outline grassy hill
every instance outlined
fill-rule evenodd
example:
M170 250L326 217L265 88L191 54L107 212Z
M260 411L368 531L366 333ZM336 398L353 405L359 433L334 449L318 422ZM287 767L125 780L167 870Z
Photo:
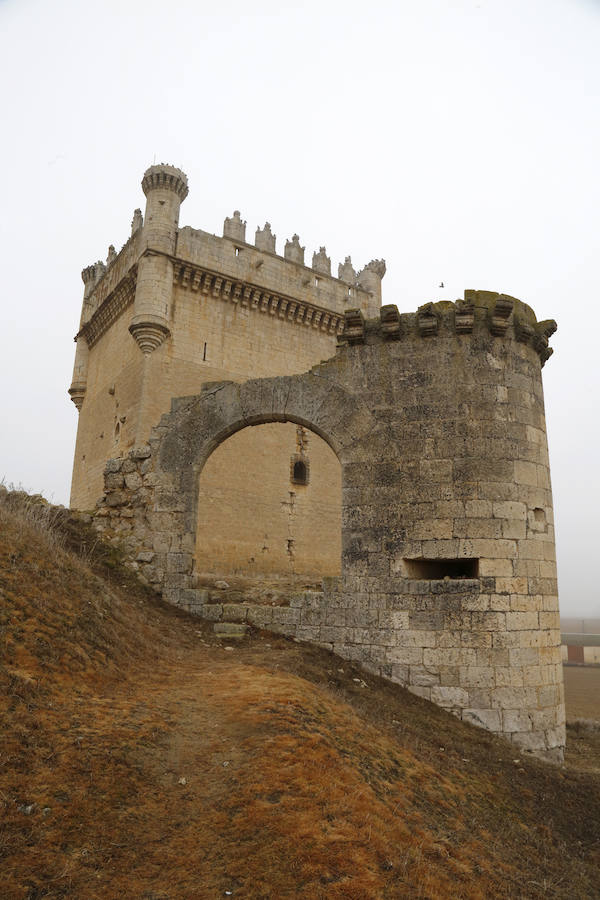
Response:
M21 495L0 493L0 898L46 898L179 900L185 898L432 898L600 898L600 733L594 729L570 728L572 751L563 770L520 757L514 748L324 651L259 631L232 648L217 640L208 626L155 600L120 564L114 552L97 541L89 526L67 513Z

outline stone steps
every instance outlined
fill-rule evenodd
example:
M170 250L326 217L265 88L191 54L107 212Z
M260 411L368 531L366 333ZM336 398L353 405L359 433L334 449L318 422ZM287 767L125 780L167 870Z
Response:
M249 626L240 622L215 622L213 626L213 631L217 637L229 640L241 640L248 634Z

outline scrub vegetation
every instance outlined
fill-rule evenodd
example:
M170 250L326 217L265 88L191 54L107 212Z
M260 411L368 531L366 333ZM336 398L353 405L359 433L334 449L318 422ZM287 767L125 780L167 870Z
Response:
M0 504L0 894L4 900L51 898L182 900L190 898L429 898L588 898L600 896L600 733L593 723L570 726L566 767L552 767L520 755L513 747L325 651L258 630L233 647L217 639L210 626L158 601L121 565L117 552L98 541L88 521L19 492L1 491Z

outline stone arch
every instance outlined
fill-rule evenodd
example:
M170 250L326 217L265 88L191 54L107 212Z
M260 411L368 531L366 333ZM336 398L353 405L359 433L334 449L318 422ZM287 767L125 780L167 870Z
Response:
M225 440L246 427L274 422L291 422L305 427L321 437L332 449L340 461L344 484L344 464L355 445L375 428L374 418L362 402L337 383L310 372L305 375L253 380L244 383L226 382L206 384L201 395L173 400L171 414L163 416L158 430L161 437L156 464L158 473L169 477L178 507L183 514L184 529L191 547L195 533L198 512L197 505L199 476L209 456Z

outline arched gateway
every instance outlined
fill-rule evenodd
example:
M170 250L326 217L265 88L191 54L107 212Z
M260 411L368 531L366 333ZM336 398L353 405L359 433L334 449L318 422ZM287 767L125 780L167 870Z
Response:
M194 587L193 564L199 473L215 447L240 429L268 422L294 422L319 434L335 451L342 468L342 578L328 580L324 593L300 596L296 606L248 614L247 621L322 644L471 721L511 739L523 749L551 759L561 759L564 742L564 711L552 509L541 377L554 322L537 322L530 307L504 295L467 291L462 302L425 305L414 314L400 315L394 306L383 307L379 319L365 321L360 311L348 311L336 355L304 375L205 385L201 395L178 399L153 431L149 444L107 464L104 496L97 513L98 527L125 543L142 576L162 590L164 598L202 616L204 595Z

